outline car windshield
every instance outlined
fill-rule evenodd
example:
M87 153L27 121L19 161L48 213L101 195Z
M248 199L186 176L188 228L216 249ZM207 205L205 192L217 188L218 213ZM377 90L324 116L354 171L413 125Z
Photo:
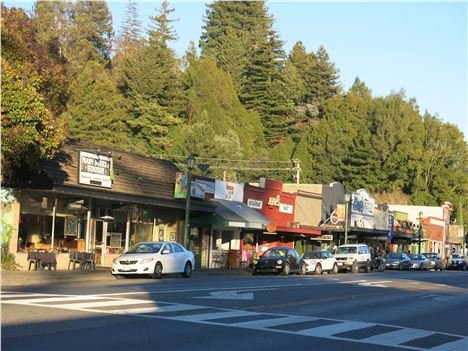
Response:
M285 249L272 249L268 250L261 256L266 257L286 257L287 255L287 250Z
M411 256L410 254L410 259L413 260L422 260L423 258L423 256L421 255L416 254L412 254Z
M320 253L318 252L309 252L305 254L304 255L303 259L316 259L320 258Z
M402 255L400 254L395 253L391 253L387 255L386 258L389 259L402 259Z
M140 243L131 247L126 253L158 253L161 248L163 244L161 243Z
M355 247L339 247L337 250L337 254L348 254L353 253L353 254L357 252L357 248Z
M452 254L452 258L456 258L454 259L459 258L463 258L463 256L459 254Z

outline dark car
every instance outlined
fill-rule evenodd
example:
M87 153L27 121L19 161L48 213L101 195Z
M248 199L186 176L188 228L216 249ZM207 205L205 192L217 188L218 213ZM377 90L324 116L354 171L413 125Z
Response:
M385 263L386 269L396 269L401 270L406 269L404 270L409 270L411 265L410 260L410 259L407 254L401 253L390 253L386 255L385 259Z
M423 255L427 258L429 262L428 269L434 269L434 271L440 270L441 272L443 269L443 262L439 254L435 253L424 253L421 255Z
M252 271L253 275L264 273L273 273L277 275L282 274L287 275L291 273L306 274L306 269L305 264L295 249L287 247L276 247L268 250L260 257L258 261L253 264Z
M428 270L429 262L427 258L424 255L420 254L411 254L410 256L409 254L410 262L410 269Z

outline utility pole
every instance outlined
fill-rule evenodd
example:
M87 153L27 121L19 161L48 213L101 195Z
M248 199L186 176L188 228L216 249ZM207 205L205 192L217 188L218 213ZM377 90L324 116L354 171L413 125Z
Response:
M295 174L293 175L296 181L296 184L300 184L300 174L301 170L300 165L300 160L298 159L294 159L292 160L294 163L294 168L292 169Z

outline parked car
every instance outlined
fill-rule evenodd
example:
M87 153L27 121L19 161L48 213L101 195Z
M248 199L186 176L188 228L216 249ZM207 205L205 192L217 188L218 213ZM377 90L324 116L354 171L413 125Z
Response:
M338 273L338 266L335 258L330 252L326 251L311 251L313 252L308 252L303 255L302 258L305 264L307 274L308 273L312 272L319 275L324 271L329 272L334 274Z
M335 256L339 270L352 271L353 273L357 273L361 267L367 272L370 272L371 266L371 255L368 246L364 244L350 244L346 245L339 246L334 256Z
M423 255L428 259L429 263L428 269L434 269L434 271L438 271L436 270L442 271L443 269L443 262L439 254L435 253L425 253L421 254Z
M288 275L291 273L306 274L306 266L302 259L295 249L294 249L285 246L272 248L264 252L262 256L255 262L252 268L252 274L254 275L264 273L270 273Z
M192 274L195 264L193 253L185 249L182 245L172 242L143 242L135 245L122 255L114 259L112 266L111 273L114 277L119 278L125 277L129 275L149 275L153 278L157 279L161 278L162 274L171 273L181 273L184 277L189 278Z
M447 268L450 269L454 269L458 270L459 269L464 270L466 269L465 256L464 256L461 254L455 253L451 255L449 259Z
M403 253L390 253L386 255L385 259L385 263L386 269L393 269L404 270L402 269L409 270L410 268L410 259L407 254Z
M428 270L429 262L427 258L424 255L420 254L411 254L412 255L409 255L411 264L410 269Z

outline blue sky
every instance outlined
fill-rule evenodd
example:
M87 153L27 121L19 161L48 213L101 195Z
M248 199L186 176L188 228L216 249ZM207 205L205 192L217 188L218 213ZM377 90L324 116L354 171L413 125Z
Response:
M438 114L444 121L456 124L464 132L466 140L468 134L467 73L467 5L466 1L452 2L347 2L326 3L301 1L297 2L271 1L266 4L275 21L274 27L285 43L284 48L288 52L296 41L302 41L308 51L315 51L322 44L328 52L331 60L340 71L341 82L345 90L351 86L356 76L361 78L373 92L374 96L383 96L403 88L407 97L415 97L422 113L427 110L432 114ZM179 20L173 24L180 38L173 45L177 54L182 56L191 40L198 43L206 9L203 1L173 1L170 6L176 8L173 17ZM126 6L126 1L108 1L113 16L114 28L118 33ZM153 15L161 2L147 1L138 1L140 17L145 28L148 21L148 16ZM6 2L7 7L13 5L31 9L31 2Z

